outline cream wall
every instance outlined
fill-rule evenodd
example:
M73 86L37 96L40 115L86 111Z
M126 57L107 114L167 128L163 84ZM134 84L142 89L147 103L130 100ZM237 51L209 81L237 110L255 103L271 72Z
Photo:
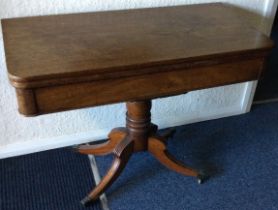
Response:
M0 158L48 149L100 139L105 137L106 133L112 128L124 124L124 116L125 110L124 104L120 104L98 107L47 115L31 118L22 117L18 114L15 94L13 88L9 85L6 73L6 68L1 29L0 30ZM243 104L244 98L249 92L246 84L241 84L193 92L186 95L162 99L154 101L153 108L153 119L160 127L164 127L194 122L238 114L244 113ZM209 0L146 0L84 0L80 1L72 0L0 0L0 19L5 18L27 16L50 14L67 13L134 8L163 6L170 5L179 5L195 3L213 2ZM245 8L255 14L247 17L256 26L261 28L261 17L256 14L262 14L265 9L265 5L266 1L258 0L232 0L225 1L239 6Z

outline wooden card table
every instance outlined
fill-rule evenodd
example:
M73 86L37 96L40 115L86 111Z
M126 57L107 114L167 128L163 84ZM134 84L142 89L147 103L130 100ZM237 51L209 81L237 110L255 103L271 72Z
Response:
M151 99L180 94L195 90L259 79L263 68L265 59L273 45L272 41L267 37L248 25L237 13L237 9L226 4L216 3L195 5L121 11L74 14L19 18L2 20L5 50L9 77L11 84L15 87L19 106L19 113L28 116L32 116L74 109L121 102L127 102L126 127L113 129L109 135L109 139L106 143L98 145L81 145L76 149L83 154L103 155L113 153L115 157L111 167L98 185L81 203L88 204L98 198L118 177L132 154L141 151L148 151L166 167L184 175L195 177L201 182L204 176L201 172L184 165L169 154L166 148L166 137L157 135L157 126L151 123Z

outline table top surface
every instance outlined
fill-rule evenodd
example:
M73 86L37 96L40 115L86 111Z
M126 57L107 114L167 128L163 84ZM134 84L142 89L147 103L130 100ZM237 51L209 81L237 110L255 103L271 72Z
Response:
M186 62L195 62L214 57L221 58L229 55L262 51L272 47L272 42L264 35L248 25L237 13L235 8L225 4L216 3L195 5L116 11L87 13L6 19L2 20L6 57L10 80L20 83L26 83L34 81L53 80L63 78L74 78L94 75L96 79L101 79L102 75L109 74L116 75L120 72L140 72L143 67L148 67Z

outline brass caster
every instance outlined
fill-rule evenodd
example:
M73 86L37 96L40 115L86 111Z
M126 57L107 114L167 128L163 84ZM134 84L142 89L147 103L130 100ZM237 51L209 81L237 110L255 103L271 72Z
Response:
M198 184L202 184L209 178L208 175L203 174L205 173L201 173L197 176L197 180Z

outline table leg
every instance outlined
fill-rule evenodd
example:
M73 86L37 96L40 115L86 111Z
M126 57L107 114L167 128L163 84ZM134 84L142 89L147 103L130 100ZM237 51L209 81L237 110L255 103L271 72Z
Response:
M83 145L79 146L76 148L77 152L81 153L82 154L101 155L106 155L112 153L116 146L124 139L127 134L127 129L125 128L116 128L112 130L108 136L108 141L107 141L104 143L93 145Z
M126 165L132 153L143 151L148 151L165 166L172 170L187 176L197 177L199 184L204 180L205 176L192 168L186 166L174 158L166 149L166 138L157 135L157 126L151 123L151 101L136 101L127 103L126 128L121 128L113 129L109 135L109 141L103 144L92 146L94 145L85 146L84 144L77 149L82 154L104 155L105 154L114 153L115 158L111 167L98 185L89 194L86 198L82 200L82 204L87 205L96 200L118 177ZM173 133L171 132L165 136L168 137Z
M90 192L88 196L84 198L81 202L84 206L87 206L92 202L99 198L100 195L116 180L121 173L125 167L129 159L133 152L133 146L134 142L127 138L126 138L118 144L113 153L115 157L113 162L110 168L99 184Z
M164 142L166 141L162 138L158 136L154 137L150 137L148 143L148 151L161 163L171 170L172 170L187 176L197 177L199 174L196 170L192 169L191 168L186 166L182 163L174 158L168 151Z

